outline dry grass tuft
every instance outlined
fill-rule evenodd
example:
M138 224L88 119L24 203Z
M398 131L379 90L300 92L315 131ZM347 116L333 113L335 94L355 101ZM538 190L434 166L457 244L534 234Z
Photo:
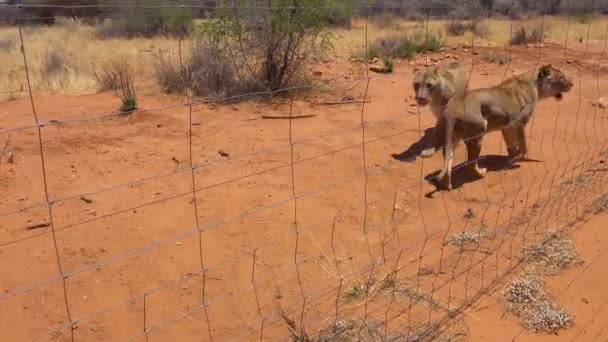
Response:
M510 39L509 43L512 45L520 45L542 43L548 38L549 34L549 27L544 24L539 24L537 23L530 26L522 26L516 29L513 33Z
M468 232L463 232L452 235L451 237L444 242L444 245L448 245L463 246L470 244L478 244L483 236L483 231L470 231Z
M184 94L189 88L194 96L221 97L234 95L242 91L248 90L246 86L247 82L239 82L233 67L233 63L223 51L204 41L198 41L180 62L179 54L175 54L168 50L158 50L153 53L154 61L155 76L163 91L170 94Z
M503 65L509 63L511 59L508 55L497 54L497 53L492 52L488 52L481 55L481 60L488 63L496 63L500 65Z
M527 264L529 269L533 271L539 271L546 274L553 275L559 274L572 267L582 264L583 262L578 252L574 247L572 241L568 239L561 238L556 234L552 234L549 238L535 245L523 249L523 261Z
M508 310L519 318L522 325L528 329L535 332L556 333L560 330L568 328L573 322L574 317L568 310L559 306L545 291L544 284L540 278L528 275L514 280L505 287L504 292L504 296L507 303Z
M476 37L486 38L490 35L490 31L489 26L485 23L478 20L474 20L466 23L458 21L451 21L445 24L445 30L449 36L462 37L465 33L470 32Z
M348 319L334 321L324 328L320 330L317 336L311 336L303 329L299 328L295 321L286 313L278 302L275 302L275 307L277 311L286 324L290 337L293 342L348 342L352 341L367 342L395 342L403 340L401 336L393 337L385 337L384 330L384 324L376 320L368 319L364 321Z

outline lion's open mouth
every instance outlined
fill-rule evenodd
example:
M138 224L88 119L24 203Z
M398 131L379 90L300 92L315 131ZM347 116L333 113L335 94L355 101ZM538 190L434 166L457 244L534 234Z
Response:
M420 106L426 106L430 101L424 98L416 98L416 103Z

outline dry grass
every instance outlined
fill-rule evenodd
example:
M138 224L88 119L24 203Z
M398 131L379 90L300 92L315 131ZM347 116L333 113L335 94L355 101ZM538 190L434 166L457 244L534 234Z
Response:
M544 284L539 277L529 276L520 277L515 279L504 288L504 297L507 303L508 310L520 319L521 324L530 330L535 332L556 333L560 330L568 328L573 322L573 314L566 309L559 306L545 291Z
M462 247L471 244L478 244L484 236L486 227L485 223L482 223L479 229L458 233L451 236L444 242L444 245L452 245Z
M161 37L125 39L120 38L99 40L96 36L96 27L68 20L62 20L59 24L51 27L25 27L23 32L30 70L33 89L39 92L74 93L78 94L98 92L98 85L91 67L92 63L98 60L105 60L117 54L124 54L137 62L134 66L137 86L150 93L158 93L162 91L155 83L155 73L152 52L159 49L177 52L178 39ZM0 70L0 89L5 91L23 88L25 82L23 62L19 47L19 33L16 27L1 27L0 32L0 58L3 62L3 66ZM551 29L549 39L563 44L568 28L568 39L576 43L586 36L589 28L589 39L599 41L604 39L608 16L598 16L590 22L565 18L545 17L543 26ZM337 58L345 60L364 47L365 31L362 20L357 20L350 29L342 28L333 29L337 40L334 53ZM404 19L387 16L381 18L377 18L368 33L369 40L373 41L405 32L424 31L426 24L422 21L408 21ZM484 26L490 27L486 37L480 38L477 33L474 40L499 45L505 45L510 41L511 31L515 32L519 26L533 27L539 25L539 19L516 21L492 19L484 21ZM468 32L459 37L447 37L445 30L446 24L450 21L436 20L429 22L428 31L434 35L444 37L447 45L458 43L471 43L472 33ZM188 52L193 44L191 40L184 40L182 45L184 53Z
M492 52L487 52L481 55L481 60L488 63L496 63L500 65L502 65L506 64L510 61L510 57L507 55L494 53Z
M149 81L152 75L152 60L150 52L153 47L163 47L177 49L177 41L165 38L137 39L128 40L120 39L96 40L94 27L78 24L66 25L62 24L51 27L27 27L23 30L25 49L27 54L33 90L40 92L69 93L93 93L98 91L98 84L91 66L98 61L109 60L119 53L139 62L133 65L135 73L138 77L135 82L142 83ZM3 62L3 66L0 70L0 89L18 89L24 85L25 80L23 60L19 47L19 34L16 28L0 28L0 41L9 40L13 42L13 48L6 50L0 50L0 58ZM62 62L60 70L55 69L49 74L49 65L57 65L58 61Z
M549 238L523 250L523 259L527 266L529 271L538 272L550 275L557 275L570 268L579 265L583 262L577 250L575 249L571 240L554 235L550 235Z

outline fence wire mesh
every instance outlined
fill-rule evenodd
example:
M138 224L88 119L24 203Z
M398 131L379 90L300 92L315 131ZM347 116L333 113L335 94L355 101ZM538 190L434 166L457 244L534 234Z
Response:
M608 41L608 23L601 16L584 23L542 14L533 23L538 42L516 44L522 25L519 20L472 20L469 33L445 39L437 33L455 22L435 19L452 6L415 7L422 17L412 21L387 14L410 9L396 6L359 6L350 28L334 28L335 51L307 65L313 78L258 90L219 95L198 94L188 61L199 47L191 36L132 38L122 45L119 38L94 38L93 24L67 20L50 27L31 25L56 16L6 17L0 40L0 53L8 57L0 75L0 144L0 256L0 325L12 340L198 340L211 341L312 340L318 332L325 340L428 341L443 335L460 336L466 311L522 269L528 248L581 229L606 208L606 141L604 92L606 69L603 61ZM435 123L429 110L416 102L412 86L413 70L456 61L466 70L468 88L490 87L518 74L551 63L575 83L561 102L539 101L527 133L529 161L510 165L500 133L484 133L484 153L478 162L490 171L484 178L471 179L461 175L471 163L454 166L454 191L436 189L442 153L424 160L411 153ZM72 64L80 48L90 55L118 55L118 49L136 49L137 74L153 63L155 43L170 54L184 84L181 93L164 97L138 93L139 108L117 112L113 92L74 96L57 93L56 88L75 86L85 69ZM83 16L98 20L150 18L145 10L194 9L214 13L218 7L192 4L164 6L27 4L0 4L0 10L57 9L68 11L105 8L113 11ZM228 6L233 18L263 18L270 13L281 13L288 28L301 10L316 13L327 6L297 6L297 1L289 6ZM252 75L269 66L251 58L242 47L231 54L235 69ZM403 47L401 39L419 40L422 48L395 58L388 55ZM42 66L51 48L68 54ZM578 270L570 285L594 266L595 258ZM482 24L501 32L491 44ZM456 159L464 160L464 143L456 147ZM78 33L94 40L76 46ZM46 78L69 74L60 85ZM586 322L603 312L605 301ZM141 76L136 85L156 82ZM180 17L169 12L164 20Z

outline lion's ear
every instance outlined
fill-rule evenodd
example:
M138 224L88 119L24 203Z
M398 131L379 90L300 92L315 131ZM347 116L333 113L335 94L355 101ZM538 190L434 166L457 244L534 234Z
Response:
M539 71L539 78L547 78L551 76L552 65L551 64L547 64L547 65L542 66Z

